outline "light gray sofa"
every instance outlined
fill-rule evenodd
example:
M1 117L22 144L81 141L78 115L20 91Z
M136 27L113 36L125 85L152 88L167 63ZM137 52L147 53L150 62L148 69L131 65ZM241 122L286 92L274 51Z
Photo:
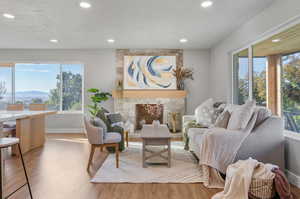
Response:
M243 143L238 152L235 161L248 159L250 157L264 163L269 163L277 165L282 169L285 170L284 157L284 152L283 121L281 117L271 116L252 130L251 134L249 135ZM189 141L189 150L200 159L199 155L201 139L207 128L189 128L187 134ZM191 115L184 115L183 118L183 124L191 120L195 120L195 116ZM229 143L223 143L226 144L231 144Z

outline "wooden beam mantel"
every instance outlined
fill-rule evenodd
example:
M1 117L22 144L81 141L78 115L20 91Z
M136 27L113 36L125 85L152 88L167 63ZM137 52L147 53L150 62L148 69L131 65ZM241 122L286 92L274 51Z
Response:
M184 98L187 96L187 92L182 90L126 90L118 91L114 90L112 93L113 98Z

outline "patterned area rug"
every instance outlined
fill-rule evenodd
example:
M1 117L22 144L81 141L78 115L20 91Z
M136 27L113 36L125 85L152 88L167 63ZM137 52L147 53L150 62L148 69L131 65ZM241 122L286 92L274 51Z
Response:
M196 183L201 182L201 179L198 165L194 157L188 152L184 150L182 142L173 142L171 147L172 151L171 169L164 165L148 165L146 169L142 167L142 144L137 142L131 142L129 146L125 151L120 154L120 167L117 169L115 166L115 154L110 154L105 161L102 166L97 172L91 181L91 182L96 183ZM158 162L161 160L156 158L148 160L151 161ZM153 147L152 150L157 150L157 148Z

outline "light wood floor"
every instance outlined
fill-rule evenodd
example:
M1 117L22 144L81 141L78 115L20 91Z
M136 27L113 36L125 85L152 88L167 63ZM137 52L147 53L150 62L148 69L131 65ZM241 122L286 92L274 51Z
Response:
M89 151L89 146L86 139L81 135L65 135L49 135L45 147L30 152L25 155L25 161L27 166L32 187L33 193L35 199L197 199L210 199L213 194L221 190L213 189L207 189L201 184L93 184L88 181L95 173L107 156L107 153L98 151L94 155L94 164L89 175L86 171L86 167ZM20 162L17 158L13 157L7 156L5 170L6 174L5 178L6 182L5 188L7 193L21 185L25 180ZM23 188L11 198L14 199L22 199L29 198L27 188ZM294 192L300 199L300 190L293 187Z

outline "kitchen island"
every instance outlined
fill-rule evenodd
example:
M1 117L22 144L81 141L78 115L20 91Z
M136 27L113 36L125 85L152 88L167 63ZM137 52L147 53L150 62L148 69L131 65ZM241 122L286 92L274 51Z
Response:
M20 140L20 144L22 152L23 153L25 153L36 148L43 146L45 142L45 120L46 116L54 114L56 114L56 111L0 111L0 138L1 136L1 131L2 133L1 126L2 126L4 122L12 121L16 121L16 135ZM16 148L13 148L12 152L13 154L17 154L17 152Z

